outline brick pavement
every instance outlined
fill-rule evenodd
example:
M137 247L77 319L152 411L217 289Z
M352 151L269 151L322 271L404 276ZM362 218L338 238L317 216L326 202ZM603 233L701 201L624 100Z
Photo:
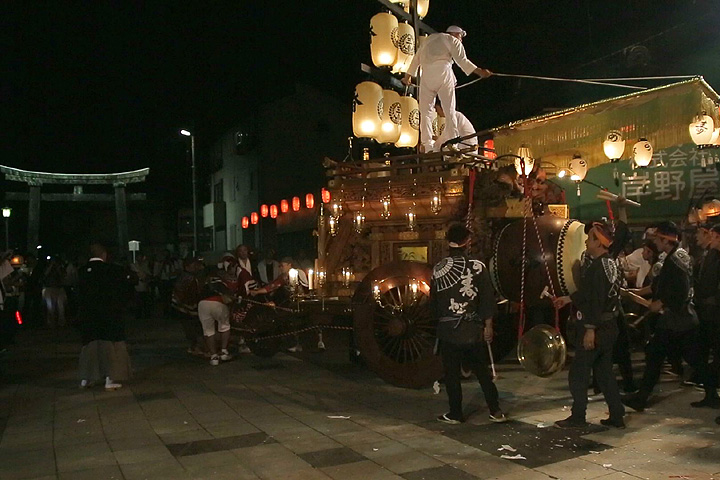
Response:
M323 353L279 354L269 360L247 355L216 367L186 355L179 326L162 322L151 327L130 329L130 344L136 375L132 383L115 392L78 389L75 378L79 341L73 331L21 333L18 345L2 359L3 377L0 386L0 479L301 479L404 479L408 480L545 479L720 478L720 429L712 421L719 411L689 409L688 402L703 397L698 391L679 387L676 379L663 378L659 394L665 398L642 414L629 414L624 432L596 426L574 434L545 426L570 414L565 371L548 380L527 375L511 358L500 364L498 384L502 405L513 421L501 425L491 424L475 382L464 383L467 423L456 427L437 423L433 418L446 410L446 397L427 390L405 390L385 384L363 368L348 362L344 332L325 336L331 351ZM591 401L587 418L594 423L607 415L602 400ZM522 455L525 459L507 460L502 455Z

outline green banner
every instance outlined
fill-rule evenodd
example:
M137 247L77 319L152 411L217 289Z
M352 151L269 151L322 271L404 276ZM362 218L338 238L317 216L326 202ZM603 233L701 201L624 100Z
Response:
M718 170L720 166L720 149L698 150L695 144L691 143L654 152L652 163L646 168L631 168L631 161L625 160L615 163L606 163L589 170L585 182L580 184L580 193L578 197L576 184L567 178L555 178L551 180L564 188L571 218L586 221L608 216L606 202L595 198L599 189L589 182L605 187L611 192L641 203L641 207L628 207L629 223L669 220L680 222L686 219L690 207L716 197L719 191L720 177Z

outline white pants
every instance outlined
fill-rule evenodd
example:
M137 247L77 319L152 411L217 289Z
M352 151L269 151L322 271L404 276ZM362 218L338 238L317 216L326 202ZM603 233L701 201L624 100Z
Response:
M198 314L203 330L204 336L208 337L214 335L216 331L222 333L230 330L229 307L221 302L204 300L199 302L198 307Z
M435 107L435 99L439 96L445 115L445 125L444 136L449 139L458 137L456 119L456 102L455 91L456 79L451 66L443 66L439 67L431 65L423 67L420 85L419 98L419 107L421 118L420 132L422 144L425 152L431 152L435 146L432 137L432 113Z

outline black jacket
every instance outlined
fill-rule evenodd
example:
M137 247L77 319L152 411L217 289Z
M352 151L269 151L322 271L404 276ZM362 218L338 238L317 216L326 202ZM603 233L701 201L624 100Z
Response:
M129 284L126 273L122 267L95 259L82 267L78 273L79 278L78 291L79 308L78 313L79 326L81 330L83 345L95 340L120 341L125 341L125 333L123 317Z

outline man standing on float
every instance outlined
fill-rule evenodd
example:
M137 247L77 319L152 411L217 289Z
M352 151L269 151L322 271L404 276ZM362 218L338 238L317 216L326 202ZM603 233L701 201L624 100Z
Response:
M421 143L423 152L432 152L434 145L432 134L432 113L435 103L435 98L439 97L444 109L446 117L446 123L445 127L448 138L458 137L455 111L456 107L455 87L456 79L452 67L455 62L466 75L475 74L485 79L493 74L490 70L477 67L474 63L467 59L462 42L467 33L459 26L450 26L445 33L438 33L430 35L425 41L414 57L402 81L406 85L410 85L412 77L417 71L418 67L422 67L418 102L421 118Z

